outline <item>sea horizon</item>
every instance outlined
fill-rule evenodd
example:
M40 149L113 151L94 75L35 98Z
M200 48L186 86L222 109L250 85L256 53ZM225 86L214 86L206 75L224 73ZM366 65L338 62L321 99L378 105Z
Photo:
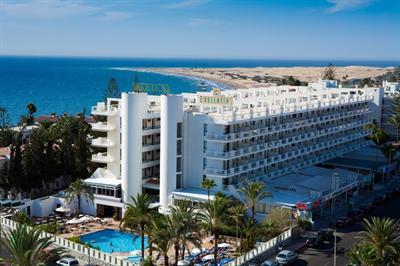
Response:
M131 85L137 75L139 82L160 84L169 84L172 93L191 92L198 92L199 82L205 82L207 91L216 86L228 89L229 85L219 84L214 81L193 77L162 73L155 71L140 71L140 68L155 68L178 67L200 68L205 67L221 68L240 67L248 68L259 67L292 67L299 66L306 67L325 66L331 62L336 66L355 66L392 67L400 65L399 61L375 61L367 60L363 61L351 60L301 60L231 59L220 59L158 58L103 58L81 57L27 56L6 56L0 55L0 94L4 96L0 98L0 105L8 110L12 123L17 123L21 115L26 114L26 105L31 102L35 104L38 110L36 116L49 114L54 112L59 115L64 113L75 114L86 109L86 115L90 115L90 108L102 99L104 91L110 78L116 78L122 92L131 90Z

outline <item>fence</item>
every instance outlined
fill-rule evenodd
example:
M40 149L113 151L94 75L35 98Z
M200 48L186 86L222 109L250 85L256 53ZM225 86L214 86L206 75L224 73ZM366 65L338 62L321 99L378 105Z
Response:
M252 250L241 256L232 261L228 264L225 265L232 266L241 265L268 251L277 247L280 242L287 240L292 237L292 233L293 227L274 238Z
M59 246L63 247L69 250L74 251L81 254L85 256L89 256L91 259L100 261L107 264L118 266L135 266L136 264L113 256L109 254L99 251L71 241L67 239L63 238L44 232L42 232L41 235L43 237L51 237L54 243ZM1 220L1 225L7 228L12 229L16 228L17 224L15 221L2 217Z

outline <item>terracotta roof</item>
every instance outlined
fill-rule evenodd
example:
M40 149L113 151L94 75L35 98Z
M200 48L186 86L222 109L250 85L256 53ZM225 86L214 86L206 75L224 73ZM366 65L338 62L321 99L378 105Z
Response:
M10 157L10 148L8 147L0 147L0 157L5 157L9 159Z
M42 122L46 121L48 122L57 123L59 121L60 117L55 115L42 115L38 117L34 120L37 122Z

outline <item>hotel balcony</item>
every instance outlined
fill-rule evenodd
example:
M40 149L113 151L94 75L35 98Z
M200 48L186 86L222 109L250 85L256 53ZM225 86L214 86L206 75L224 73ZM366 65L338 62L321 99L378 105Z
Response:
M92 156L92 162L99 163L110 163L114 161L114 158L106 153L105 151L104 153L100 153L94 154Z
M106 148L114 146L115 144L114 142L108 139L103 137L101 137L93 139L91 144L95 147L99 147Z
M90 124L93 131L106 132L111 131L115 129L115 127L109 123L105 122L98 122L96 123L92 123Z
M142 169L145 168L146 168L159 165L160 164L160 160L158 159L156 160L146 160L142 161Z
M268 127L264 126L255 127L252 129L244 127L245 130L235 133L226 133L228 134L220 133L207 133L206 137L206 141L229 142L237 140L248 139L253 137L265 135L282 132L292 129L296 129L301 127L315 125L322 123L334 121L339 121L340 119L349 118L356 115L365 115L371 112L371 110L367 108L362 108L364 109L355 110L338 114L332 114L316 118L312 118L290 123L286 123Z
M144 152L155 150L159 150L160 148L160 144L158 143L154 144L143 144L142 149L143 153Z
M108 116L112 116L116 114L118 109L117 106L112 106L114 105L108 106L107 106L103 103L98 103L97 106L93 106L91 112L92 115Z

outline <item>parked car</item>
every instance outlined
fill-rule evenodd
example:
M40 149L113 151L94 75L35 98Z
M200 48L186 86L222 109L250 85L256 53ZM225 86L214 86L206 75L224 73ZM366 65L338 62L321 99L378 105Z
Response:
M363 218L364 214L362 210L360 209L354 209L350 211L347 214L347 216L351 218L353 220L358 221L356 220L361 220Z
M56 262L57 265L62 266L71 266L75 265L73 266L79 265L79 263L77 259L70 257L65 257L61 259Z
M324 241L329 241L333 238L334 230L329 228L324 228L326 229L322 229L318 231L318 234L323 236Z
M370 204L366 204L359 206L359 209L365 213L363 214L367 214L371 212L375 209L375 207L373 203L373 202L368 203Z
M312 236L307 238L306 242L306 246L315 248L321 245L324 241L324 235L320 234L316 234L318 235Z
M264 261L261 265L262 266L277 266L279 265L278 262L277 262L274 260L268 260Z
M275 258L277 263L282 264L288 264L297 260L298 254L294 252L289 250L283 250L277 254Z
M351 225L352 221L353 220L349 217L345 216L346 217L340 217L336 222L336 227L347 227Z

